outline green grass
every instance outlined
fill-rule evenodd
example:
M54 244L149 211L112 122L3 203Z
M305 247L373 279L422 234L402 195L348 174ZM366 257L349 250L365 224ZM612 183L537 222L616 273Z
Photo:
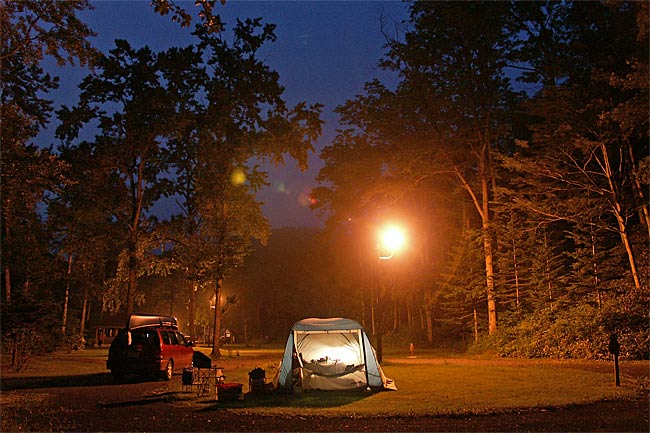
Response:
M383 367L385 374L396 381L398 392L307 392L288 395L272 395L230 403L217 403L209 397L198 397L194 394L181 392L180 377L173 378L178 384L175 401L179 405L199 407L209 410L225 409L273 415L420 415L491 413L531 407L553 407L630 397L642 392L640 387L647 377L639 379L624 376L622 388L613 387L613 373L609 373L609 365L593 361L506 360L490 357L463 357L457 354L450 356L435 352L419 352L417 359L407 359L404 354L392 353ZM32 357L26 371L19 373L12 372L3 365L2 374L3 389L15 387L38 387L38 381L66 386L71 382L103 383L110 380L105 367L106 349L93 349L78 352L53 354L46 357ZM256 367L265 368L269 382L275 373L282 353L281 349L248 349L240 347L221 352L225 355L216 363L225 367L227 382L241 382L247 391L248 372ZM641 367L648 369L647 361ZM207 348L199 349L209 354Z
M54 352L45 356L31 356L24 371L18 372L13 371L10 367L10 358L9 354L3 354L2 359L1 372L2 378L13 377L11 378L22 377L38 376L49 377L70 375L71 371L76 375L94 374L101 372L106 371L106 361L108 354L108 348L90 349L80 351L66 352Z
M585 403L634 395L639 390L630 382L628 387L618 388L613 387L611 375L575 369L544 365L502 366L478 363L474 365L445 363L417 365L407 364L387 365L383 368L386 375L396 381L398 392L362 393L340 393L312 392L298 393L291 396L271 397L242 404L247 408L257 407L258 413L294 415L300 414L363 415L425 415L486 413L530 407L546 407Z
M554 406L572 403L580 403L618 396L619 392L613 388L607 375L583 371L548 367L503 367L488 365L467 366L463 365L444 364L440 365L410 365L386 366L385 373L394 378L399 387L399 399L394 399L390 392L379 394L351 409L366 414L375 406L383 408L380 412L390 414L406 414L475 413L520 407Z

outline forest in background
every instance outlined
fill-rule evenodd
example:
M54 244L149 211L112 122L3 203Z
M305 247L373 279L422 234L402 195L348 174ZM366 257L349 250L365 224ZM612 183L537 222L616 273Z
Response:
M626 356L647 358L650 345L648 328L650 223L648 189L650 163L648 141L648 5L635 2L417 2L410 4L410 21L401 38L389 38L380 68L400 74L395 88L376 80L367 83L364 91L337 108L343 128L321 155L326 164L320 173L316 207L329 211L328 227L341 243L362 248L339 248L349 281L366 288L378 306L380 328L396 331L405 324L425 334L427 342L473 340L476 346L507 356L605 358L611 334L617 335ZM390 220L400 222L410 234L410 246L397 263L363 274L376 266L375 231Z
M62 2L6 2L2 4L2 310L3 352L50 350L53 342L81 345L91 323L104 317L152 308L177 314L194 340L209 338L219 357L219 335L225 326L250 343L283 340L293 321L310 316L345 316L361 321L371 334L384 333L391 339L439 347L488 349L505 356L605 358L610 334L616 333L626 358L649 358L649 206L650 162L648 143L648 4L644 2L466 2L409 2L410 18L394 36L386 35L386 51L378 66L399 75L395 89L375 80L337 109L343 126L334 141L322 151L321 187L313 191L314 210L328 217L325 229L284 229L271 232L255 194L267 180L259 162L282 164L290 157L303 166L322 128L318 102L286 105L278 75L256 56L260 47L275 40L274 26L259 19L242 20L229 29L195 28L196 44L156 53L118 39L110 53L97 53L87 41L92 31L74 15L90 6L86 0ZM81 83L79 103L53 111L46 94L59 83L39 65L46 55L64 63L94 66ZM377 260L375 231L387 220L400 221L409 233L408 247L390 260ZM182 211L165 221L151 214L156 201L174 199ZM55 114L58 144L36 143L35 138Z

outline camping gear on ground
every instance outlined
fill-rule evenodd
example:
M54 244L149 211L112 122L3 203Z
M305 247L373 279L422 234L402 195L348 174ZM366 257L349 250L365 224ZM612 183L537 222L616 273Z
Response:
M185 386L191 386L193 383L193 367L189 367L182 370L182 384Z
M218 383L217 386L217 399L220 401L228 401L243 400L243 391L242 393L243 384L239 383Z
M217 388L219 384L224 383L225 379L225 376L223 372L223 367L215 366L211 366L211 359L208 367L191 367L183 369L181 380L183 387L183 392L192 392L194 388L198 396L207 395L214 391L215 399L219 398ZM207 364L199 362L200 365L205 365Z
M254 395L265 394L266 382L265 370L259 367L258 367L248 372L249 378L249 392Z
M369 388L373 390L397 390L394 382L385 376L377 360L376 355L364 330L356 321L343 318L310 318L296 322L292 328L288 338L278 374L274 380L275 389L291 391L295 388L306 390L316 389L321 390L364 390Z

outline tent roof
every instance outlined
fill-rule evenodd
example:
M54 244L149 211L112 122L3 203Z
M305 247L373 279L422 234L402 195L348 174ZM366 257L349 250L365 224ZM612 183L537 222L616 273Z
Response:
M309 318L298 321L294 325L292 330L297 331L324 331L347 330L363 329L360 324L350 319L342 318L328 318L324 319L318 318Z

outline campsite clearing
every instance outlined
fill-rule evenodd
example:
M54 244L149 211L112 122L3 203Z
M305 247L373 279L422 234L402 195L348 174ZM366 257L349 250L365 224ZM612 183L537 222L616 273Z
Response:
M648 362L622 362L622 388L614 387L610 362L581 361L516 360L454 357L420 351L417 358L407 358L406 354L388 353L384 367L386 374L395 380L399 390L375 393L339 393L311 391L292 395L271 395L239 402L220 403L211 398L182 392L178 375L170 382L144 382L134 379L117 385L103 368L107 350L92 349L80 352L54 354L46 359L36 357L31 360L27 371L19 374L2 369L2 431L28 430L130 431L209 430L266 431L439 430L487 431L492 430L573 430L648 431ZM247 391L248 372L257 366L267 370L267 378L272 378L283 350L250 350L232 347L229 356L222 357L219 364L224 366L228 381L244 383ZM71 366L84 366L83 370Z

